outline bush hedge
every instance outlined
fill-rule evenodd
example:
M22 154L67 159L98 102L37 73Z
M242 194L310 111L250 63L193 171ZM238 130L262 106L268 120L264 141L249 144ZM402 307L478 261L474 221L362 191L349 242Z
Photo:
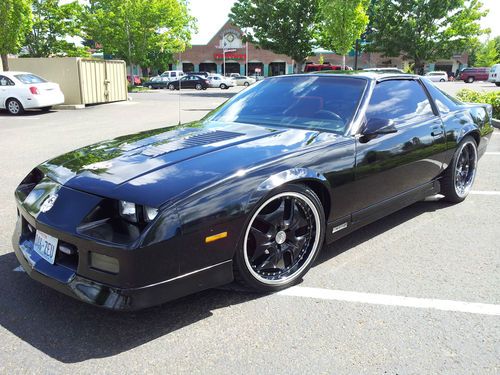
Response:
M500 120L500 90L495 91L491 92L480 92L469 89L462 89L455 95L460 101L472 103L484 103L491 104L493 108L493 117Z

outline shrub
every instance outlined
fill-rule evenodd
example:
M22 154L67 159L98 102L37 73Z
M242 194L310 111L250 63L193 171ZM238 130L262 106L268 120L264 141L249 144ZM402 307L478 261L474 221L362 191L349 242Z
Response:
M458 99L464 102L477 103L484 103L491 104L493 108L493 117L498 119L500 116L500 91L487 92L478 92L473 90L467 89L462 89L455 95Z

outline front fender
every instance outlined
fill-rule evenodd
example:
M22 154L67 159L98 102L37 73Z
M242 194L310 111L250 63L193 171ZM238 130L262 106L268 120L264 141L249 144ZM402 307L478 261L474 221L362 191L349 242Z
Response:
M276 173L270 176L260 184L256 190L251 195L247 204L246 210L247 212L256 204L273 190L283 185L294 182L299 183L306 183L309 181L313 181L320 184L329 192L331 191L329 182L324 175L308 168L293 168Z

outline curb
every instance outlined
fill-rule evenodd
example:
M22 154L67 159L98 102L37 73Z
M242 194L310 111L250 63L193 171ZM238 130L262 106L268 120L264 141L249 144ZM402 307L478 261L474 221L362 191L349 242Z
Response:
M61 110L74 110L85 109L85 105L83 104L66 105L62 104L64 105L59 105L54 107L54 109Z

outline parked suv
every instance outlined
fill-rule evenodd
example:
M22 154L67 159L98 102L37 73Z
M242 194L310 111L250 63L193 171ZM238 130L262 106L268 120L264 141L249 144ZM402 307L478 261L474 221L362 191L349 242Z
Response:
M166 71L161 74L161 77L165 77L169 80L167 81L173 81L177 80L185 75L183 71L177 70L174 70L170 71Z
M471 83L477 80L480 81L487 81L490 68L484 67L480 67L476 68L466 68L460 72L460 80L462 80L467 83Z

